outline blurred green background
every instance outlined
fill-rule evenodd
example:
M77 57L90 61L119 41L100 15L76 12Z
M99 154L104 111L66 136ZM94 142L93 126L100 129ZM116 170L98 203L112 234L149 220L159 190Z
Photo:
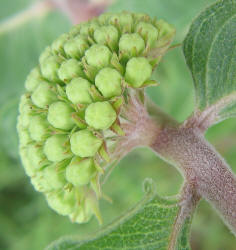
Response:
M27 22L12 30L1 31L1 27L6 19L30 6L35 1L29 0L10 0L6 1L0 0L0 7L0 250L8 250L37 250L42 249L52 241L63 235L75 234L83 237L88 232L92 232L100 228L94 218L90 223L82 225L72 224L68 219L58 215L49 209L43 196L34 190L24 172L19 159L17 147L16 120L18 111L17 107L20 95L24 90L24 81L30 69L36 65L38 57L43 48L50 43L60 34L66 31L71 27L70 21L60 10L54 10L39 18L32 18ZM158 193L163 196L177 194L183 181L177 170L157 158L149 149L136 149L122 160L112 173L104 188L104 192L113 199L113 204L104 201L100 202L105 225L142 198L142 182L147 177L153 178L157 184ZM191 77L185 63L181 47L168 53L154 74L154 78L161 83L159 87L150 87L147 91L151 98L167 112L174 116L177 120L182 121L191 114L194 107L194 92ZM209 0L116 0L107 9L114 11L126 10L144 12L154 17L163 18L175 25L177 31L176 42L181 42L186 34L191 21L199 12L213 1ZM193 221L191 243L194 250L231 250L236 249L236 240L223 224L217 214L206 202L202 201L199 206ZM207 133L207 137L225 158L236 173L236 119L230 119L210 129Z

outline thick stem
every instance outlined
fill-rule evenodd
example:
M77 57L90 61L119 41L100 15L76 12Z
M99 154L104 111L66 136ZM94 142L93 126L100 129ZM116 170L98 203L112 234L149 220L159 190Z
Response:
M184 186L183 186L181 194L179 203L180 209L174 223L171 234L169 240L168 250L175 250L176 248L176 243L181 229L186 219L187 218L192 216L199 201L201 197L196 193L195 183L187 182L185 182Z
M165 128L157 133L156 137L151 145L151 147L160 157L174 165L178 168L186 179L187 182L195 183L196 192L207 200L210 201L231 229L234 234L236 234L236 178L225 161L205 139L199 129L191 127L182 126L178 128Z
M191 118L181 125L162 111L155 105L149 101L147 97L142 97L131 94L129 103L121 114L129 118L129 122L122 122L121 125L126 135L120 139L116 145L115 157L120 158L135 147L143 145L151 147L162 159L177 167L184 177L189 191L182 196L184 204L180 218L180 223L186 211L192 211L196 206L198 200L202 197L209 201L217 210L234 234L236 234L236 178L230 168L224 160L216 151L205 139L203 133L203 126L199 126L199 120L195 120ZM173 235L172 247L175 241L177 233ZM176 225L179 224L178 220Z

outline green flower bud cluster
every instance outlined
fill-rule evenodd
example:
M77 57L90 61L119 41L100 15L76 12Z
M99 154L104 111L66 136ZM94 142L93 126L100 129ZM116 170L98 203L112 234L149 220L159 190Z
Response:
M163 21L152 20L148 15L124 12L117 14L105 13L99 17L73 27L70 32L62 35L43 51L39 59L39 65L32 70L28 76L25 84L26 92L22 97L20 102L18 124L18 130L20 141L20 155L26 172L36 190L44 193L50 207L60 214L69 216L71 220L80 223L87 222L94 213L100 219L98 207L98 199L102 197L99 179L104 172L104 166L110 162L108 140L107 134L112 134L112 139L124 136L120 123L120 112L122 105L126 105L130 89L143 88L154 83L150 79L153 70L160 58L151 55L151 51L156 51L161 43L159 57L174 34L173 28Z

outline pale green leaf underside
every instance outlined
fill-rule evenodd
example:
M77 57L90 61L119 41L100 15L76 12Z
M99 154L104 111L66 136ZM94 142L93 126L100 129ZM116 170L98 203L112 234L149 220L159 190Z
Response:
M94 236L86 240L79 240L74 237L65 237L51 244L46 250L76 250L74 249L93 250L97 249L106 250L140 249L150 250L152 249L167 250L172 231L173 231L175 220L179 212L180 207L179 206L176 199L164 199L157 196L153 190L155 189L152 182L146 182L146 193L144 198L133 208L120 218L102 230L101 230ZM188 250L190 249L188 240L191 218L187 218L184 223L178 237L177 244L177 249L182 250Z
M236 115L236 0L223 0L214 4L201 13L194 21L184 42L183 48L185 57L193 77L195 87L197 103L199 109L202 110L212 105L223 101L226 105L219 105L221 114L221 119L227 117Z

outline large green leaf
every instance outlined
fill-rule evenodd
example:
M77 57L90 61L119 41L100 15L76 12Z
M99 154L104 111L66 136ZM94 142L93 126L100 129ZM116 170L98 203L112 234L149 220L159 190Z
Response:
M153 249L165 250L168 248L169 240L173 231L175 228L175 221L180 211L180 207L176 199L164 199L159 197L155 192L155 187L151 180L146 180L144 184L146 194L142 201L140 202L123 216L102 230L99 231L97 235L85 240L79 240L75 237L65 237L51 244L46 250L64 250L68 249L72 250L79 249L89 250L102 249L106 250L117 249L146 249L144 250ZM177 249L181 250L190 249L188 240L191 218L187 217L184 222L179 234L177 242Z
M208 108L213 105L214 105L218 114L217 120L221 120L236 115L236 0L221 0L208 8L199 15L194 21L184 42L183 48L187 63L191 71L193 77L196 93L197 106L201 110Z

